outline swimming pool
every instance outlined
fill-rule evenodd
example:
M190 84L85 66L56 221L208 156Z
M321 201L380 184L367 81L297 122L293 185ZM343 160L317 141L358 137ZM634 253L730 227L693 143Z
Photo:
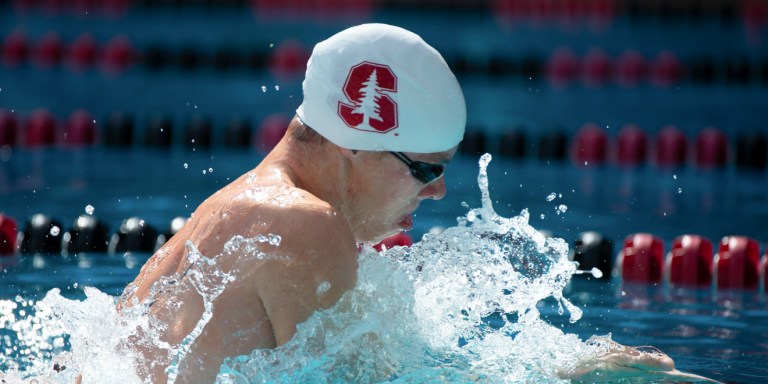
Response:
M582 232L595 230L618 243L628 234L650 231L669 243L676 236L688 233L699 234L715 242L725 236L742 234L764 242L768 234L762 223L768 212L768 178L764 173L739 171L733 167L704 171L691 167L669 170L659 170L651 166L628 169L612 166L596 168L577 168L565 161L544 161L534 158L519 160L497 156L488 172L491 179L499 181L489 186L498 203L496 208L500 214L511 217L527 207L531 213L531 222L535 227L571 241ZM11 151L5 161L0 162L0 177L4 179L3 212L18 219L20 228L32 214L41 213L59 219L67 229L89 204L94 208L93 215L106 223L114 233L122 220L135 216L140 216L162 233L176 216L187 217L210 194L254 167L263 156L259 151L236 149L187 149L159 150L141 147L126 149L97 147L93 148L54 148L32 151L21 149ZM476 156L460 154L447 170L448 194L443 202L426 201L417 215L412 237L419 238L433 227L453 225L462 211L461 202L474 206L479 203L479 191L472 175L476 172ZM558 210L561 204L567 206L565 211Z
M61 121L79 107L89 110L102 133L95 142L104 143L107 114L117 111L134 118L136 129L130 147L59 145L38 150L17 146L0 149L0 213L16 218L21 226L34 213L43 213L60 221L63 231L88 210L114 233L123 220L136 215L162 233L176 216L187 217L204 198L258 163L263 154L254 150L224 146L224 128L231 116L245 116L255 125L274 112L290 117L300 100L300 79L289 60L306 53L307 46L349 24L365 20L391 22L417 31L440 50L457 73L468 101L470 132L485 134L485 151L499 153L499 143L510 130L526 134L525 156L496 156L488 170L496 212L509 218L527 207L533 227L573 243L583 231L595 231L613 241L613 257L625 236L644 231L658 236L668 251L675 236L694 232L716 243L724 236L741 235L757 239L763 255L768 239L768 177L764 167L750 170L737 165L734 152L737 136L747 133L765 134L763 117L768 74L765 70L764 27L749 30L728 2L684 16L653 11L654 6L629 1L603 24L593 25L588 16L569 21L561 13L495 16L492 10L506 2L455 2L453 10L407 1L383 1L379 9L301 24L291 17L266 20L242 9L244 2L221 2L222 8L185 7L146 0L118 18L32 10L19 13L6 2L0 2L0 31L4 39L23 30L31 49L57 33L62 44L86 41L89 32L103 49L121 46L114 38L123 33L142 56L122 73L110 73L95 63L85 70L73 68L66 53L46 67L34 49L27 64L0 70L0 109L13 110L22 122L38 108L47 108ZM581 337L611 333L616 341L631 345L653 345L672 355L680 369L730 382L757 383L766 381L766 300L764 292L673 288L624 282L618 277L603 282L578 276L566 289L564 295L585 311L582 320L571 324L551 298L538 307L547 322ZM18 303L41 299L50 289L60 288L64 297L83 299L85 286L93 286L110 295L118 295L146 260L148 254L96 254L2 259L8 264L0 275L0 299ZM448 195L443 202L425 202L415 216L413 238L417 240L436 227L449 227L481 200L476 180L477 156L469 148L447 168ZM691 142L704 127L716 126L727 134L730 153L726 165L713 169L698 166L691 153L682 167L662 168L653 163L651 141L667 123L678 126ZM610 136L608 161L598 167L583 167L564 156L541 157L541 136L556 131L572 143L585 123L595 123ZM650 152L634 166L618 166L612 159L620 129L633 122L648 134ZM171 143L150 149L143 141L149 119L158 115L169 119L174 129ZM188 145L184 125L197 116L211 119L213 126L211 144ZM662 51L671 51L683 67L682 75L671 72L671 85L658 84L653 75ZM631 49L645 57L646 71L619 73L629 55ZM269 61L278 49L288 60L287 68L272 68ZM607 60L617 74L600 70ZM298 52L281 48L304 44ZM14 342L4 339L3 349Z
M115 231L123 219L136 215L161 231L176 216L186 216L209 194L254 165L260 156L257 152L207 151L180 150L171 152L140 149L121 151L94 148L14 152L2 169L12 182L13 191L5 194L3 201L10 202L4 213L22 219L27 212L42 212L59 219L65 228L90 205L93 214ZM760 364L766 358L766 345L756 341L768 335L765 293L676 288L627 283L616 277L607 282L578 276L566 289L565 296L584 310L584 319L573 324L560 314L554 301L546 300L540 305L542 317L565 332L577 334L585 339L592 335L612 334L615 340L631 345L653 345L671 354L680 369L730 382L762 382L768 373ZM517 213L527 206L531 214L531 224L540 229L547 229L571 243L581 230L596 230L618 241L625 235L649 228L667 241L681 233L677 225L664 225L665 216L647 209L656 202L652 195L677 186L646 185L648 202L640 198L626 205L628 212L617 213L607 208L622 203L622 181L629 177L655 177L608 168L600 173L601 180L615 189L602 192L606 198L595 200L579 198L584 180L596 177L593 171L563 179L566 166L496 159L489 168L490 191L499 212ZM18 264L6 267L0 276L3 298L19 301L39 300L51 289L60 288L64 297L83 299L84 286L93 286L110 295L119 295L127 282L134 278L149 254L95 254L75 256L19 255ZM449 194L443 202L427 202L416 215L413 236L416 240L435 226L451 227L465 210L461 203L478 206L479 192L469 176L477 169L473 156L459 155L449 167ZM706 194L714 176L691 173L686 190L676 202L681 208L668 211L670 217L685 225L686 231L706 234L733 233L735 218L745 213L729 212L723 224L703 223L709 220L690 220L689 199ZM723 205L734 198L726 194L722 195ZM564 212L556 210L562 203L569 207ZM758 178L756 188L762 188L762 178ZM563 194L549 200L550 193Z

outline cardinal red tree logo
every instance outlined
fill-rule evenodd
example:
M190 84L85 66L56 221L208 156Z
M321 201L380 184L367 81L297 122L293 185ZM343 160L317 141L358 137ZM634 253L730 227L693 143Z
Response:
M349 102L339 101L338 113L342 120L351 128L367 131L384 133L397 128L398 124L397 104L388 93L395 93L397 89L397 78L389 66L365 61L351 68L343 87L343 91Z

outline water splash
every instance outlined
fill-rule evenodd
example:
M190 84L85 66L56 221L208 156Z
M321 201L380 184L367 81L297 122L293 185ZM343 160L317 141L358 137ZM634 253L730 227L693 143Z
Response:
M230 359L222 366L218 383L276 382L435 382L557 382L557 371L576 365L576 356L589 355L589 347L573 335L567 335L540 319L536 304L548 297L554 297L574 322L581 317L581 311L561 295L577 266L568 260L568 246L562 239L547 238L528 224L528 211L510 219L495 214L488 189L487 167L491 159L490 154L481 157L478 181L481 191L482 207L471 210L459 220L459 225L437 233L431 233L409 248L395 247L379 254L369 249L360 253L357 287L345 294L333 308L318 311L298 327L297 333L291 341L274 350L258 350L249 355Z
M193 343L202 332L204 328L213 316L213 304L216 298L224 291L228 284L234 280L234 276L230 274L222 272L216 265L216 260L207 258L199 252L191 241L187 241L186 244L188 255L188 259L192 265L200 265L204 268L190 268L186 274L195 289L203 299L204 312L191 332L184 338L179 346L175 348L172 360L167 371L168 376L167 383L174 383L178 375L178 371L180 364L183 359L189 352Z
M480 160L479 182L482 206L468 211L454 227L428 234L410 248L396 247L379 253L368 247L360 253L357 287L345 293L334 307L318 311L297 327L297 334L281 347L271 350L257 350L248 355L230 358L221 367L217 383L284 382L389 382L404 383L429 382L561 382L556 373L575 367L579 357L594 354L602 344L584 343L575 335L566 334L541 319L537 307L541 300L553 297L564 315L567 310L572 322L581 318L581 310L564 298L562 292L577 266L568 260L568 246L564 240L546 237L528 224L528 210L513 218L500 217L493 209L487 172L491 157L485 154ZM29 345L40 345L37 363L13 370L22 378L37 376L52 382L72 382L76 374L83 374L83 382L139 383L133 363L137 355L128 345L136 338L137 329L145 330L144 340L165 353L156 363L168 365L171 383L190 345L215 310L211 304L236 274L221 270L217 257L236 255L250 259L281 258L279 254L266 254L259 245L279 246L283 238L272 233L250 238L234 236L216 257L208 258L188 243L189 268L184 275L168 276L156 285L149 297L178 288L185 279L204 300L205 311L191 333L178 345L163 344L151 323L148 304L133 306L118 314L115 298L88 287L85 301L66 300L55 289L37 304L28 329L39 327L40 333L24 333ZM297 197L256 187L239 198L270 197L275 205ZM12 327L23 322L18 308L0 301L0 310ZM59 373L50 369L52 361L68 368ZM331 286L320 284L318 294Z

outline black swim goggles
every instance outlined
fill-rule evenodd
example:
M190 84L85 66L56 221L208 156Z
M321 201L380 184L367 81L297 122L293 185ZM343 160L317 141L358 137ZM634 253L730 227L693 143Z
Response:
M413 177L425 184L428 184L442 176L444 172L445 166L444 164L438 164L415 161L411 159L402 152L389 152L407 165Z

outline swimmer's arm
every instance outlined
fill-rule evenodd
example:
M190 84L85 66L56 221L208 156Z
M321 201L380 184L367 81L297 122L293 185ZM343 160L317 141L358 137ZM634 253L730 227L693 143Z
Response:
M719 383L716 381L700 376L679 371L675 369L673 360L667 355L657 350L651 353L644 352L636 348L621 345L611 341L613 346L604 354L583 359L575 368L565 371L558 372L558 378L567 379L577 383L613 382L618 380L635 378L650 382L654 380L670 380L691 383Z
M316 310L334 305L344 292L354 287L356 282L357 264L357 249L351 229L341 214L333 215L333 211L323 210L301 211L281 233L285 234L279 247L279 253L288 259L273 260L268 263L269 267L260 271L258 291L272 326L277 346L282 345L292 338L296 330L296 325L306 320Z

